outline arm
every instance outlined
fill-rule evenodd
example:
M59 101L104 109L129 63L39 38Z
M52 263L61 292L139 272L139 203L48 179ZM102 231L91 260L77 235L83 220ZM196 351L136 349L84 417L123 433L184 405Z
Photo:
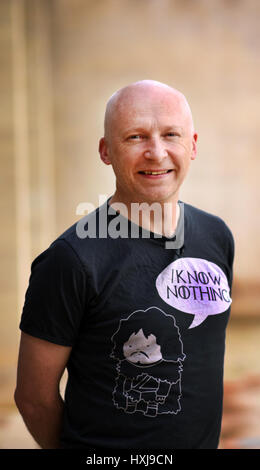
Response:
M18 365L17 378L17 384L14 397L17 406L29 431L38 444L44 449L59 448L60 435L63 409L63 401L59 391L60 380L65 368L71 351L71 347L62 346L34 337L22 332L21 337Z

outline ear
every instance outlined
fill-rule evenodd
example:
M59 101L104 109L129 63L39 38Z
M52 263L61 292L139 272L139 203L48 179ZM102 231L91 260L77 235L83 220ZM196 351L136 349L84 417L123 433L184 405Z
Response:
M109 155L108 145L106 140L105 137L102 137L99 142L99 152L101 160L107 165L110 165L111 163Z
M191 160L194 160L196 158L197 152L197 140L198 136L197 133L195 133L193 134L192 143Z

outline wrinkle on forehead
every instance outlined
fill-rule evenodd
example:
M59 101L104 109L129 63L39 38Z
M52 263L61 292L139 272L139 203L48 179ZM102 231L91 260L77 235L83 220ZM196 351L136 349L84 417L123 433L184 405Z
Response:
M143 80L131 84L116 91L110 98L107 104L106 108L104 124L105 137L108 138L121 113L127 112L127 107L139 104L141 106L146 97L154 98L159 94L166 102L167 98L174 99L176 105L181 111L187 120L187 126L189 126L192 133L194 132L193 122L191 110L186 98L179 90L173 88L166 84L152 80Z

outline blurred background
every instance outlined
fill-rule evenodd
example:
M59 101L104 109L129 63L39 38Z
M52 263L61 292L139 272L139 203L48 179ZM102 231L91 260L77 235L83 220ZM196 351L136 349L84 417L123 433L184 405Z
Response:
M98 141L103 132L103 118L106 101L115 90L133 81L144 79L159 80L179 89L185 94L192 107L196 129L199 135L197 160L192 163L191 170L181 193L181 200L221 216L233 231L236 245L232 315L227 331L226 343L224 412L220 448L260 448L260 244L259 192L260 52L260 0L0 0L0 72L1 106L0 111L1 205L0 326L0 448L36 448L15 407L13 398L20 333L18 327L32 260L62 232L79 218L75 211L80 202L89 202L98 207L100 194L109 196L113 193L114 179L111 168L103 165L98 156Z

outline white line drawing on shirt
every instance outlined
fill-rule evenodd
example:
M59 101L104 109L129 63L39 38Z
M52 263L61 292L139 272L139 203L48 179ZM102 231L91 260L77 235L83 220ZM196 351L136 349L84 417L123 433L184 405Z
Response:
M118 329L111 338L113 345L111 357L117 360L117 371L116 384L113 391L113 402L116 407L123 410L127 413L139 412L148 417L155 417L159 414L177 414L181 409L181 375L183 370L182 363L186 357L183 351L183 345L178 327L173 316L167 314L157 307L153 306L144 310L137 310L130 314L127 318L120 320Z

